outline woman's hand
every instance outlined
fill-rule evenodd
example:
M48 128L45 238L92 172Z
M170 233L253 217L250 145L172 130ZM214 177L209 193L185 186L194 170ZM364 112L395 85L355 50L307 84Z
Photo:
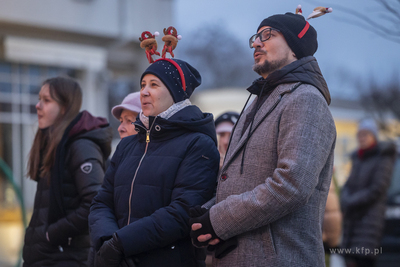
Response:
M120 264L123 258L122 245L119 243L117 235L114 233L112 238L104 242L102 246L100 248L95 257L95 266L98 267L118 267Z

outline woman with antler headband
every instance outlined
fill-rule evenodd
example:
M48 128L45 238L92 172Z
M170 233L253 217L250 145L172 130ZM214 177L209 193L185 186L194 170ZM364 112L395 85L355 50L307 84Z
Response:
M189 98L201 81L199 72L185 61L174 59L158 59L142 74L140 97L142 110L135 124L138 134L122 139L116 150L104 179L104 184L92 203L89 221L92 243L94 247L90 258L97 267L109 266L169 266L173 267L204 266L205 253L192 245L189 235L190 229L188 222L190 207L203 204L211 198L214 192L219 163L216 134L212 115L201 111L197 106L191 105Z

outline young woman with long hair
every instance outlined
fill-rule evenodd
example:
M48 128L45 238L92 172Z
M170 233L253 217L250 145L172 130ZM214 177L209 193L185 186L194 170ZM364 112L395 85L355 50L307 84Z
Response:
M88 111L79 112L82 101L82 92L78 83L70 78L55 77L45 81L39 93L39 100L36 106L38 118L38 127L30 153L28 163L28 176L37 183L37 188L31 220L26 231L23 252L24 266L86 266L88 251L90 246L88 230L88 217L90 203L100 187L103 179L106 160L110 154L112 134L111 129L106 119L92 116Z

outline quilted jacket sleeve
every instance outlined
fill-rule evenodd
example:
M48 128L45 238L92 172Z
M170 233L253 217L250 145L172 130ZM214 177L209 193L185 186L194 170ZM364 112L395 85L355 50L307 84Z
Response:
M47 231L49 236L50 242L55 245L61 245L67 243L69 238L85 233L88 229L88 222L89 208L93 198L97 193L101 185L104 175L103 165L104 165L103 155L99 146L93 142L87 139L80 139L71 144L69 165L67 167L70 172L79 195L80 202L78 207L67 215L49 226ZM88 167L87 171L82 170L82 164L86 164Z
M117 234L123 246L125 255L130 256L157 248L161 248L178 240L189 236L190 228L188 222L189 218L188 211L190 207L203 204L212 197L215 187L215 183L219 165L219 154L215 144L210 137L204 135L193 141L180 165L175 179L174 186L171 197L171 203L167 206L159 209L149 216L140 219L118 230Z
M119 229L115 215L114 210L114 178L115 172L117 168L120 155L120 143L117 148L112 158L109 166L106 172L104 177L104 181L98 193L94 198L91 206L90 207L89 222L89 226L91 242L94 247L96 251L100 248L103 242L111 238L114 232L115 232Z

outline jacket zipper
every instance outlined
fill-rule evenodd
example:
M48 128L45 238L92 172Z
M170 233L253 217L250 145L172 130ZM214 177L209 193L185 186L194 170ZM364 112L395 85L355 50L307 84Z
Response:
M133 188L134 182L136 178L138 171L145 156L147 152L148 146L148 145L150 142L150 131L156 119L155 117L152 124L148 130L143 127L139 125L138 125L146 130L146 144L144 153L141 158L137 168L134 175L133 179L131 183L131 188L130 193L128 206L129 206L128 218L127 225L131 224L130 223L130 220L132 207L131 198L132 200Z

